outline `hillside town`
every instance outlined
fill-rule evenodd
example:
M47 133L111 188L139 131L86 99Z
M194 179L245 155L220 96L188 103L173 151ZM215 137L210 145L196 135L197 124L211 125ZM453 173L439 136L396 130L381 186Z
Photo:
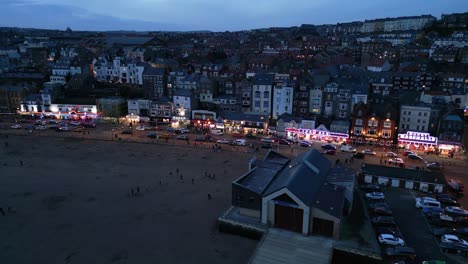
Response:
M127 222L149 218L156 224L160 217L170 225L173 219L184 219L183 236L176 232L172 246L190 236L192 218L210 215L210 220L195 218L202 231L210 230L210 238L198 234L209 249L191 249L196 254L194 264L209 257L215 263L273 263L343 263L348 258L353 263L465 263L468 252L468 216L468 199L463 194L467 162L468 130L468 17L466 13L408 16L320 25L305 24L292 27L274 27L240 31L149 32L123 31L101 32L0 27L0 135L4 136L1 170L13 174L26 170L40 173L38 159L51 156L53 170L69 162L79 169L68 172L93 187L94 182L109 174L125 184L109 184L110 197L126 186L125 195L116 196L125 207L136 197L147 199L156 193L165 197L129 207L161 206L156 213L140 213ZM259 245L221 237L213 230L212 215L216 215L216 230L261 240ZM203 195L203 204L176 210L158 202L183 200L185 204L197 203ZM172 252L164 254L162 263L185 263ZM45 150L56 148L73 157L70 161ZM243 255L236 255L234 244L243 244ZM99 158L103 165L85 173ZM80 192L70 188L64 201ZM134 175L142 186L128 188L133 182ZM111 199L101 197L97 201L105 203ZM59 231L69 228L59 223ZM9 207L5 214L15 215ZM65 189L73 185L64 182Z

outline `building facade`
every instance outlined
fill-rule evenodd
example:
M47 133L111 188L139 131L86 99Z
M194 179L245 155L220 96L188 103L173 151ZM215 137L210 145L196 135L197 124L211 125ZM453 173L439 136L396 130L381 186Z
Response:
M431 108L426 106L420 106L402 105L400 112L399 132L404 133L408 131L428 132L430 124Z

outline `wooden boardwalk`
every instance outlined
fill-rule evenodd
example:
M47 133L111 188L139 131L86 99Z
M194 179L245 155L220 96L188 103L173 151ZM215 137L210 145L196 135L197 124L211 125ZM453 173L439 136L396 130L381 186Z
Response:
M291 232L272 228L270 228L268 232L258 246L250 262L252 264L268 264L303 263L328 264L331 262L333 247L333 240L328 238L312 236L304 236L298 233Z

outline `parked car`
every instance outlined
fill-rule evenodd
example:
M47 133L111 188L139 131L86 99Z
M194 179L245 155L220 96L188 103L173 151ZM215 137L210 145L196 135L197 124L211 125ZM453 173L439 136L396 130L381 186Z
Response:
M392 158L388 160L388 162L389 164L402 165L404 164L404 161L400 158Z
M356 153L352 155L353 158L360 159L364 159L365 158L365 154L361 153Z
M416 160L422 160L422 157L419 156L415 154L410 154L407 156L409 159Z
M83 125L81 126L84 126L86 128L95 128L96 126L96 124L91 122L85 122L81 124Z
M372 192L370 193L366 193L365 197L368 199L373 200L384 200L385 198L383 193L381 192Z
M261 140L262 142L267 143L274 143L274 139L267 137L263 137Z
M81 126L82 127L77 127L73 129L73 132L79 132L77 133L84 132L85 128Z
M72 130L67 126L58 126L56 131L59 132L68 132Z
M325 144L321 146L322 149L327 150L331 149L336 150L336 147L333 145L329 144Z
M186 135L179 135L175 138L178 140L187 140L190 138Z
M454 243L459 243L463 244L468 247L468 242L463 239L458 237L458 236L450 234L445 234L441 236L441 242Z
M385 254L387 256L393 259L394 260L408 260L413 261L416 257L415 251L414 249L409 247L398 246L396 247L390 247L386 249Z
M449 198L443 197L439 198L438 200L441 204L442 207L452 206L457 207L461 206L460 205L460 203L459 203L455 200Z
M387 216L379 216L371 219L372 224L376 226L381 226L396 227L396 224L393 217Z
M381 191L381 187L379 185L371 184L366 184L361 186L361 189L366 192L379 192Z
M464 216L468 216L468 211L461 208L462 207L452 206L448 206L444 209L447 214L451 215Z
M454 231L456 229L449 227L444 227L440 228L433 228L431 233L437 237L441 237L442 235L449 234L455 234Z
M307 141L301 141L300 143L299 141L299 146L303 147L307 147L306 148L313 146L311 145L313 144Z
M215 141L219 144L230 144L230 140L225 139L222 139Z
M171 127L167 127L166 130L167 131L173 133L175 132L175 129Z
M121 134L132 134L132 130L130 129L123 129L121 132Z
M437 200L444 198L453 200L457 200L459 198L455 196L450 194L442 193L437 193L435 196Z
M377 235L384 234L390 234L401 238L402 236L400 232L399 232L397 228L387 227L377 227L376 230Z
M256 136L251 133L247 133L245 136L245 138L256 139L257 139L257 136Z
M376 203L372 203L368 204L368 206L369 210L373 210L375 208L382 207L380 208L390 209L390 207L388 203L384 202L378 202Z
M368 155L376 155L376 152L373 151L369 149L364 149L362 152L363 154Z
M141 125L140 125L136 127L136 130L139 131L144 131L145 129L145 127Z
M336 150L332 149L328 149L326 150L322 153L329 155L335 155L336 154Z
M399 156L395 153L393 152L387 152L386 155L386 157L396 158Z
M457 193L463 193L464 187L463 182L462 184L459 180L451 179L447 182L451 190Z
M40 125L35 128L38 130L46 130L47 128L47 127L43 125Z
M150 138L157 138L158 137L158 133L156 132L150 132L146 133L146 136Z
M81 124L81 122L79 121L72 121L71 120L70 125L75 126L80 126Z
M396 246L402 246L405 244L404 240L391 234L380 234L378 237L378 239L379 243L387 245Z
M19 124L14 124L16 125L12 125L11 128L14 129L19 129L23 127Z
M416 155L414 152L410 151L404 151L403 154L403 156L407 156L411 154Z
M235 132L231 133L231 136L237 138L242 138L243 136L243 134Z
M443 252L448 253L459 254L464 256L468 256L468 246L462 243L454 243L446 242L442 242L438 244L440 248Z
M430 260L428 261L423 261L422 264L446 264L446 263L445 261L437 260Z
M438 218L433 218L429 220L429 223L434 226L439 227L453 227L453 226L455 223L453 217L444 214L440 214Z
M445 212L442 208L438 207L425 207L427 208L423 208L423 213L426 217L431 218L435 215L438 214L436 215L444 214Z
M279 142L279 144L284 145L289 145L293 144L289 141L283 138L283 140L282 138Z
M371 211L374 215L383 216L390 216L392 215L392 211L386 208L382 207L375 207L377 208L373 208Z
M181 128L180 130L182 134L189 133L190 133L190 130L186 128ZM222 133L221 134L222 136Z
M357 152L357 150L351 146L349 145L342 145L341 147L341 151L344 152L349 152L353 153Z
M437 162L430 162L426 164L426 167L430 170L440 170L444 167L443 166L441 163Z
M440 202L439 202L435 199L431 197L417 197L416 200L415 207L419 209L425 208L428 207L440 207Z

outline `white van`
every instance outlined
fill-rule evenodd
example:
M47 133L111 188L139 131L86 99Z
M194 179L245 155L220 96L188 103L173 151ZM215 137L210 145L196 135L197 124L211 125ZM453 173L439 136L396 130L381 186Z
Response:
M344 152L348 152L355 153L356 151L356 149L349 145L342 145L341 147L341 151Z
M223 131L218 129L213 129L212 131L211 129L211 134L221 136L219 135L223 135Z
M421 209L423 209L433 207L439 207L440 209L441 205L440 202L430 197L423 197L421 198L416 198L416 208Z
M246 144L246 140L244 139L238 139L234 141L234 145L243 146L247 145Z

